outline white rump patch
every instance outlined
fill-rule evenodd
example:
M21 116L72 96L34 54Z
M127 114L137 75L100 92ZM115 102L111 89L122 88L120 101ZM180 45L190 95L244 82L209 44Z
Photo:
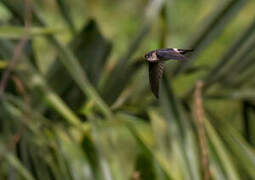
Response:
M173 48L174 51L178 52L180 51L176 48Z

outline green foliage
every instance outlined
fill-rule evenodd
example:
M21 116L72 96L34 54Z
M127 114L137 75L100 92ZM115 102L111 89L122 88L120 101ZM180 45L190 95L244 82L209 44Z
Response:
M255 126L254 81L253 76L255 72L255 1L244 0L204 1L200 0L180 1L153 0L149 1L135 1L77 0L71 1L63 0L49 1L1 0L0 5L0 74L2 78L16 51L17 44L27 33L25 26L26 2L30 3L32 17L27 42L18 58L18 62L10 72L4 93L0 96L0 179L37 179L41 180L54 179L58 180L67 179L126 180L157 179L161 180L172 179L206 179L207 170L211 179L255 179ZM154 97L149 88L147 66L143 57L146 51L154 48L173 47L182 48L194 48L194 52L187 62L172 61L166 63L164 76L160 88L159 100ZM203 81L202 96L196 96L198 79ZM203 105L199 107L198 100L203 100ZM206 138L206 146L200 141ZM201 138L201 130L206 133ZM204 160L208 157L208 165Z

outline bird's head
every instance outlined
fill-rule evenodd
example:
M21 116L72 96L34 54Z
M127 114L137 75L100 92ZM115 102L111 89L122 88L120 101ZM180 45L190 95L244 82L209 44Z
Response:
M155 51L151 51L151 52L146 53L144 57L147 59L145 60L152 61L156 61L157 60L157 56Z
M151 57L151 52L147 53L146 53L144 57L147 59L150 57Z

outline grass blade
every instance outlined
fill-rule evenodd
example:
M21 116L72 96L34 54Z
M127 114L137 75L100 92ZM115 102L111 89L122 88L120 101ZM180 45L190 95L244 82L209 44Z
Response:
M82 69L80 64L77 59L72 52L68 48L63 45L53 36L47 36L47 38L56 48L59 54L61 62L62 62L69 73L80 88L84 94L95 101L99 108L106 117L109 118L112 116L110 109L107 105L99 95L87 77L86 72ZM3 2L14 15L22 21L23 21L22 14L22 7L24 10L24 6L21 5L18 9L13 2L8 1L4 0ZM42 26L45 26L45 22L43 20L39 15L35 9L31 9L33 10L34 20Z
M185 147L192 147L188 145L187 137L187 133L191 133L192 135L192 131L187 123L187 121L185 121L184 116L185 112L181 109L175 96L165 77L163 77L163 82L161 87L160 104L163 110L165 115L165 119L167 120L169 137L170 137L172 147L176 154L181 166L180 167L182 171L184 177L188 179L191 178L200 178L196 170L200 168L194 168L199 166L198 164L192 165L189 162L189 157Z
M236 168L233 163L233 161L229 155L229 154L225 147L224 149L224 144L220 139L220 138L217 134L212 126L209 121L205 119L205 124L207 132L208 137L211 143L220 159L220 160L222 163L221 164L226 172L227 178L228 179L234 179L236 180L241 179L239 175L237 172Z
M13 26L1 26L0 29L0 38L7 39L18 39L22 38L25 34L25 28L21 27ZM36 36L40 36L52 34L58 34L62 31L60 29L48 28L35 27L31 27L29 31L29 37L32 38Z
M176 75L185 70L192 65L195 60L194 56L198 55L214 40L219 36L226 27L229 22L235 17L242 8L248 1L249 0L228 0L230 1L226 1L222 6L222 2L221 1L205 22L209 22L204 26L202 26L202 29L197 33L192 37L195 37L191 41L189 47L190 47L196 50L196 52L190 60L180 64L179 63L172 75Z
M124 86L125 85L119 86L119 82L120 82L128 76L129 76L128 72L130 71L128 69L132 55L134 54L142 42L142 41L148 33L152 24L157 17L164 3L164 0L152 0L148 5L145 14L144 24L142 26L137 36L131 44L127 50L127 52L120 58L119 59L113 70L105 81L103 86L102 94L104 98L108 104L112 104L116 99L121 91L123 90Z
M70 30L73 34L74 36L76 33L76 31L73 20L72 19L70 9L68 5L68 2L65 0L57 0L57 1L61 14L68 25Z
M239 38L237 38L234 42L228 49L221 59L212 69L207 75L205 79L205 82L210 81L208 80L212 81L217 79L215 76L216 74L218 78L219 71L221 71L223 66L224 66L231 60L233 55L235 55L235 54L240 48L251 36L255 31L254 32L255 26L255 20L253 20L253 21L245 31L241 34Z

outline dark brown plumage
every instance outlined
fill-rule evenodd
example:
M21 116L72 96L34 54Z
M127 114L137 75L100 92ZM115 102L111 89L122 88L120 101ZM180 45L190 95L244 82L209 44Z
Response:
M159 85L160 81L162 78L164 66L163 61L170 60L170 59L177 60L186 60L188 59L184 54L193 50L188 49L180 49L172 48L168 48L166 49L160 49L148 52L145 55L146 60L149 62L149 77L151 89L155 96L158 98L159 90Z

